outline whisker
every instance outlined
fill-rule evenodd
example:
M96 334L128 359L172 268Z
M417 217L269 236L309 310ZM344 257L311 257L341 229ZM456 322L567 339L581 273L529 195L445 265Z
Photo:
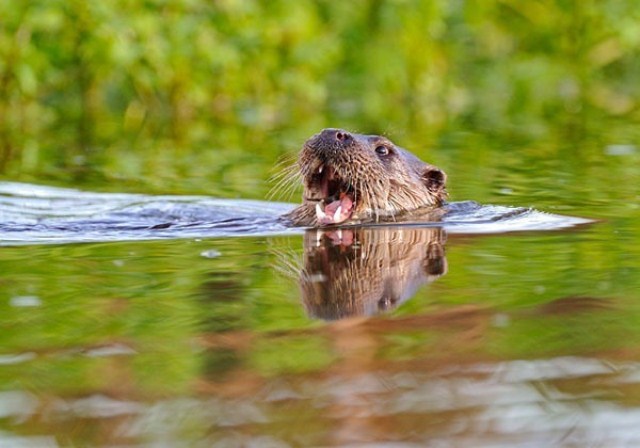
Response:
M298 172L298 168L297 165L291 165L289 166L280 168L280 169L269 177L269 181L272 181L280 179L284 177L288 177Z
M276 251L276 261L273 265L273 268L281 274L287 277L297 279L303 272L302 262L299 259L298 255L293 251Z
M284 177L279 180L270 190L267 194L267 199L274 199L276 196L281 195L286 198L288 198L298 189L300 185L299 179L296 175L295 177Z
M279 158L274 165L274 169L281 167L283 165L291 165L295 164L297 160L297 155L295 154L289 153L281 156Z
M290 199L293 195L295 193L299 191L300 190L300 186L297 182L293 182L288 185L286 189L283 190L282 195L285 199Z
M281 195L286 199L290 198L299 186L301 182L302 177L295 159L291 155L289 157L278 162L278 171L272 175L269 179L270 182L275 182L267 194L267 199L273 199L277 196ZM285 163L289 165L284 166Z

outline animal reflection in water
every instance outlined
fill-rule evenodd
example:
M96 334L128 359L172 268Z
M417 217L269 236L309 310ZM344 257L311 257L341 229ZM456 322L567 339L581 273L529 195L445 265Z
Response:
M369 316L393 309L413 296L421 285L435 280L447 272L445 250L446 232L439 228L411 228L371 227L367 228L357 228L307 231L304 238L304 260L299 279L303 302L309 315L314 318L330 320L359 316Z

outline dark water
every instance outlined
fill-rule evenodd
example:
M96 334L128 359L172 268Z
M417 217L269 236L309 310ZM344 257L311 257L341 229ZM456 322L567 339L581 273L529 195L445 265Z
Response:
M0 446L635 446L640 443L637 424L640 419L640 253L630 221L603 220L582 226L583 220L510 207L479 207L470 203L455 203L444 226L391 225L324 232L283 229L272 218L290 204L228 201L199 197L98 194L7 182L2 185L1 309L0 360Z

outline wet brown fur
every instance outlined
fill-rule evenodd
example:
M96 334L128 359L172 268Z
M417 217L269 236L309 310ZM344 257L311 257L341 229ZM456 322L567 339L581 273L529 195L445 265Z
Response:
M422 161L406 150L397 146L385 137L373 135L360 135L337 129L326 129L306 141L298 157L298 169L304 185L303 202L300 206L283 216L291 225L315 227L319 225L316 217L315 206L317 201L323 199L319 190L314 182L314 174L320 165L330 166L339 178L353 187L356 206L350 219L342 224L368 222L393 221L406 213L426 208L437 208L443 204L447 196L446 185L446 174L438 168ZM381 145L388 150L388 155L381 155L375 151ZM340 132L349 137L341 141L334 137Z

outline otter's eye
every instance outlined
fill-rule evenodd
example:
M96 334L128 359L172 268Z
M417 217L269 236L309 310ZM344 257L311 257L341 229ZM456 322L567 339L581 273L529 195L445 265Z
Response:
M375 151L378 155L385 156L389 154L389 150L387 147L380 145L375 148Z

